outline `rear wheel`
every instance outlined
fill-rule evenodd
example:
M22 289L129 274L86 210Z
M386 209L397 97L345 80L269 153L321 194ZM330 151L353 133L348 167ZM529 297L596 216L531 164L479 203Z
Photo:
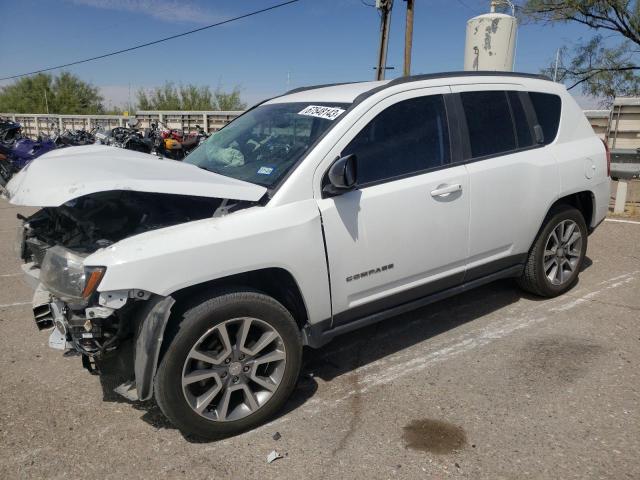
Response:
M539 296L553 297L561 294L572 288L576 281L585 256L587 245L587 229L585 221L580 211L570 206L560 206L552 211L530 250L523 274L517 283L524 289Z
M302 348L299 330L289 311L272 298L255 291L226 292L198 302L186 311L160 364L155 383L155 397L163 413L183 432L210 439L238 433L257 426L271 418L284 404L295 386L300 369Z

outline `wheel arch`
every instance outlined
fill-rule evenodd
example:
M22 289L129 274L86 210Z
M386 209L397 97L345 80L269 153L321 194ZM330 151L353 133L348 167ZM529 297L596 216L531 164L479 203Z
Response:
M538 229L532 243L535 239L553 213L561 206L568 206L573 207L580 211L584 219L588 229L592 226L595 212L595 195L590 190L584 190L562 196L558 198L549 205L545 214L541 221Z
M557 207L561 205L568 205L573 207L580 211L588 228L592 226L595 209L595 195L590 190L585 190L563 196L554 202L549 209L549 213Z
M279 267L273 267L253 270L215 279L186 287L172 293L171 296L177 300L173 310L178 311L183 305L187 305L196 298L206 294L206 292L224 289L248 289L255 290L270 296L283 305L293 316L299 328L303 328L308 319L308 311L300 287L292 274L286 269Z
M308 316L302 292L292 274L283 268L273 267L249 271L205 282L180 289L165 297L155 296L150 300L147 308L143 309L138 319L137 334L135 340L135 381L139 400L149 400L153 394L153 386L158 365L171 340L173 330L179 326L181 314L192 302L210 292L229 290L254 290L270 296L283 305L292 315L301 330L307 324Z

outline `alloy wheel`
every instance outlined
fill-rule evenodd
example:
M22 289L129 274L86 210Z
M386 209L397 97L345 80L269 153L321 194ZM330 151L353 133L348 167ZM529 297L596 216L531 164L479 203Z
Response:
M286 363L286 353L282 337L271 325L259 319L244 317L225 321L213 327L203 334L190 350L184 364L182 376L182 389L188 404L198 414L210 420L219 421L232 421L241 419L253 413L266 404L276 391L284 375Z
M545 244L543 259L543 266L546 277L552 284L558 286L563 285L569 281L578 267L582 255L583 241L582 235L579 227L575 221L571 220L563 220L555 226L549 235Z

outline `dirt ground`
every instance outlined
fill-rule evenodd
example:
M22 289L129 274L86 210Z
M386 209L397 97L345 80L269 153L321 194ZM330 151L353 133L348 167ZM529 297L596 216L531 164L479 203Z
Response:
M640 224L607 221L589 238L588 261L575 289L558 299L544 300L525 295L510 281L502 281L345 336L318 351L305 351L306 367L293 398L277 419L253 431L223 441L204 443L183 436L166 421L154 403L132 404L112 393L113 382L86 373L78 359L47 348L47 332L37 332L30 309L31 291L22 281L12 247L18 210L0 201L0 478L128 478L235 478L284 479L346 478L367 479L389 478L550 479L640 479ZM275 449L284 457L268 465L266 458Z

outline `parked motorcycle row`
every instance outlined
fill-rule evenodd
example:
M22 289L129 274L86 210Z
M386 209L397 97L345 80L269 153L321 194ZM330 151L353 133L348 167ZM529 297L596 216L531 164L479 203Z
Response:
M50 124L50 134L41 134L35 139L23 135L20 124L0 117L0 185L4 186L12 176L34 159L54 149L93 144L102 144L156 155L160 157L176 160L181 160L209 136L200 126L196 125L196 131L189 133L169 128L161 123L152 123L150 128L140 129L138 119L129 120L126 127L116 127L109 130L97 125L90 130L67 130L61 133L55 123Z
M151 123L150 127L141 131L138 127L139 123L138 119L131 119L126 127L116 127L110 130L99 130L95 135L97 143L153 154L158 156L175 160L181 160L209 136L199 124L195 126L196 132L186 133L181 130L172 129L161 123Z

